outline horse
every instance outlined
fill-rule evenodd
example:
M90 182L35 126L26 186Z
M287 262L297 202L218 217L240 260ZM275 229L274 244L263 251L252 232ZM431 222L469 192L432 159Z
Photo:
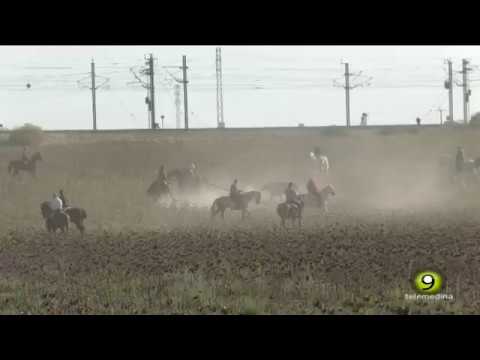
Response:
M298 222L298 226L301 227L303 209L304 205L302 201L299 207L297 204L284 202L277 205L277 213L280 217L282 226L286 227L286 220L291 218L292 224L297 220Z
M467 187L467 182L471 183L475 183L479 181L480 156L474 159L465 160L462 167L462 171L460 172L457 171L454 158L450 156L446 155L442 155L439 160L439 168L442 172L442 175L446 175L443 172L445 172L449 179L450 183L454 184L457 179L463 187Z
M160 181L157 178L150 186L147 190L147 195L152 198L156 202L161 199L168 195L172 200L174 200L169 187L168 183Z
M286 189L289 183L287 182L271 182L266 184L265 184L261 190L262 191L266 191L270 193L271 201L272 199L273 201L274 197L279 197L283 196ZM293 184L293 189L298 192L298 186L295 184Z
M41 211L42 215L45 220L46 227L48 232L56 232L59 228L63 234L68 230L68 216L65 212L61 211L55 213L55 215L51 218L50 216L52 212L49 203L46 201L41 204Z
M167 181L171 182L175 181L177 183L179 190L183 192L188 191L198 190L198 189L201 184L200 178L197 174L192 172L191 169L175 169L167 173Z
M462 168L461 172L456 174L456 177L460 177L459 178L463 187L465 187L469 184L478 184L480 179L479 177L480 157L475 159L470 159L465 161Z
M84 235L85 227L83 223L83 221L87 218L87 214L85 210L83 208L75 207L67 207L62 210L68 215L71 223L75 224L77 228L80 232L82 236Z
M13 160L9 162L8 169L9 175L10 173L14 176L18 175L18 174L20 170L28 172L33 176L31 177L36 177L36 162L42 160L43 160L41 155L38 151L32 155L31 159L30 159L25 162L22 160Z
M232 200L230 196L223 196L215 199L211 207L211 214L212 220L220 212L223 220L224 218L225 209L238 210L242 211L242 221L244 218L248 211L247 208L249 203L254 199L256 204L259 204L261 200L261 193L258 191L251 191L247 192L239 193L239 204L237 204Z
M303 203L305 207L315 208L319 208L323 210L324 213L328 212L327 204L329 196L334 196L336 195L334 187L330 184L329 184L318 192L318 196L310 193L297 195L298 197Z

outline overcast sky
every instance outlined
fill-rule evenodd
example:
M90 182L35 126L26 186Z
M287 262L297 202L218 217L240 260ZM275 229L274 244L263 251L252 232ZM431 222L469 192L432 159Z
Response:
M439 113L430 110L439 106L448 109L448 93L442 85L447 76L445 58L451 58L454 64L455 78L461 82L461 58L469 58L475 70L470 74L472 82L471 114L480 110L480 97L477 93L479 75L476 66L480 64L480 46L222 46L225 123L231 127L256 126L296 126L299 122L308 125L343 125L345 121L345 91L340 87L334 87L334 80L342 85L344 68L340 61L349 61L351 73L363 72L357 77L352 76L354 84L366 84L368 78L372 77L370 86L357 88L351 91L351 111L353 124L359 123L362 111L369 113L369 124L413 123L417 116L421 116L425 123L439 122ZM0 122L9 128L28 122L34 123L48 129L90 128L92 121L90 91L86 88L91 59L95 59L99 84L108 78L107 86L97 91L97 115L99 128L142 128L147 126L146 90L137 84L129 68L138 71L144 64L144 55L151 53L155 55L157 115L165 115L165 128L176 127L176 112L172 78L181 76L180 70L171 68L169 74L163 66L181 66L181 55L186 55L188 61L190 123L191 127L216 127L215 46L14 46L0 46ZM461 119L463 115L461 87L454 87L454 119ZM28 82L32 88L25 88Z

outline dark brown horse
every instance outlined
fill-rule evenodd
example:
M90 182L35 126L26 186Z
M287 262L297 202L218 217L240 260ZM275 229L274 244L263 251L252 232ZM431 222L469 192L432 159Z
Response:
M20 170L28 172L34 177L36 176L36 162L42 160L42 158L41 153L37 152L32 155L31 159L30 159L25 162L22 160L13 160L9 162L8 168L8 172L12 174L14 176L18 175L18 174Z
M53 217L51 216L52 212L49 203L46 201L41 204L41 211L42 215L45 220L46 227L48 232L56 232L59 228L64 234L68 229L68 217L66 213L62 211L59 211L54 214Z
M167 196L168 196L173 200L174 200L172 195L171 194L170 189L168 183L162 181L158 179L157 178L150 186L147 190L147 195L153 199L155 201L157 201Z
M87 218L87 214L85 210L83 208L75 207L68 207L63 209L66 214L67 214L69 218L71 223L75 224L77 228L80 232L82 236L84 235L85 227L83 221Z
M282 226L286 227L286 220L289 219L293 222L298 221L298 226L301 227L302 220L303 208L304 205L302 201L299 205L292 203L288 203L284 202L277 205L277 213L280 217Z
M240 210L242 213L242 220L245 218L248 212L248 205L251 201L255 200L255 204L259 204L261 200L261 193L258 191L252 191L248 192L243 192L239 194L239 202L235 203L230 196L223 196L215 199L212 205L210 210L212 220L219 212L224 220L224 214L226 209L235 210Z

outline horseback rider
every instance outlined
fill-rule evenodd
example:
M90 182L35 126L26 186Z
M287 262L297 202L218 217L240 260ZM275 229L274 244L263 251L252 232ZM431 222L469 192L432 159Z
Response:
M301 201L298 197L293 187L293 183L291 182L289 182L289 183L286 190L285 189L286 203L289 204L294 204L300 208L302 207L302 203Z
M314 196L320 201L320 194L316 185L316 184L311 177L307 183L307 189L308 193Z
M29 157L27 155L27 149L28 148L24 147L23 148L21 159L24 164L27 165L28 161L29 161Z
M166 172L164 168L164 165L161 165L160 170L159 168L157 180L166 185L168 184L167 181L167 177Z
M190 174L192 179L194 183L194 185L198 185L200 181L200 178L198 172L198 167L196 163L194 162L192 162L189 169Z
M463 147L459 146L457 147L457 151L455 163L456 172L460 174L463 170L465 162L464 153Z
M60 199L56 193L54 193L52 197L52 199L49 204L50 208L52 211L49 218L52 219L57 213L61 212L63 208L63 204L61 199Z
M240 197L241 191L242 190L238 190L237 185L238 181L239 180L235 179L230 188L230 197L236 206L240 207L241 195Z
M63 190L60 190L59 193L59 197L62 202L62 209L66 209L68 207L67 202L67 200L63 192Z
M195 175L197 171L197 167L195 162L192 162L189 169L190 173L194 176Z

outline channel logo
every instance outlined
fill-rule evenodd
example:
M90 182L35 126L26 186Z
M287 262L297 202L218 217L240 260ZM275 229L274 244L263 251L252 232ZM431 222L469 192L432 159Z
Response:
M440 293L443 288L444 283L444 279L439 273L434 271L427 270L425 271L420 271L416 273L413 279L413 287L416 293L417 294L405 294L405 300L410 301L454 301L454 298L452 294L446 294Z
M442 290L443 282L443 278L439 273L432 271L422 271L417 273L414 279L414 287L416 291L420 294L427 295L434 295L438 293Z

